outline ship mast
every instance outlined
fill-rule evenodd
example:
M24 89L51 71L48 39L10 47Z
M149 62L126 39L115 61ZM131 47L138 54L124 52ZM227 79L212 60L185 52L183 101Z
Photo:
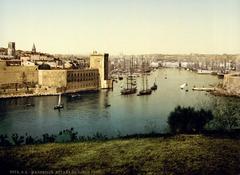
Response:
M132 90L132 85L133 81L132 83L133 77L132 78L133 70L133 55L130 62L130 78L131 82L130 80L131 85L130 86Z
M144 65L144 60L142 56L142 80L143 90L145 90L145 76L144 73L145 75L144 70L145 66Z

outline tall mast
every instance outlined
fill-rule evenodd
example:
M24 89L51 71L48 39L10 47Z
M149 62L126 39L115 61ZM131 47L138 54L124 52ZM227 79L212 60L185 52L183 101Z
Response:
M143 56L142 58L142 80L143 90L145 90L145 83L144 70L144 65Z
M130 86L132 90L132 84L133 76L132 78L133 70L133 55L130 62L130 78L131 82L130 80L131 85Z
M144 73L145 77L146 87L145 86L146 89L145 90L149 89L148 88L148 79L146 71L146 66L148 66L148 60L144 62L147 64L144 64Z

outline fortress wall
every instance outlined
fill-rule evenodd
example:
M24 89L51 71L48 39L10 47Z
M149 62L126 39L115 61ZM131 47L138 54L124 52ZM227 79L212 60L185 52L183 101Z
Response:
M240 73L235 73L233 74L225 75L224 78L223 83L223 87L226 91L227 90L228 93L235 95L240 95Z
M4 87L15 88L11 86L15 86L12 84L19 84L20 86L24 84L30 84L33 86L38 83L38 72L37 67L33 66L27 66L29 67L21 66L2 66L0 72L0 87Z
M67 71L65 70L39 70L39 72L38 81L39 85L43 86L52 87L66 87L67 85Z

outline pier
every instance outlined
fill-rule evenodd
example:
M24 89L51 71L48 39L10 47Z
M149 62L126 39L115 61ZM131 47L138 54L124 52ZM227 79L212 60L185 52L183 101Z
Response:
M192 89L192 90L197 91L215 91L215 88L211 87L195 87L193 88Z

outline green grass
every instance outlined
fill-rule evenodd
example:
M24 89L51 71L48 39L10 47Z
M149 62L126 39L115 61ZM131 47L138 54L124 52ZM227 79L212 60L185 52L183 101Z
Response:
M240 174L240 139L206 137L201 135L180 135L167 138L151 138L112 140L107 141L70 143L59 143L36 145L30 145L8 148L0 148L0 168L6 170L66 170L77 172L81 174L169 174Z

